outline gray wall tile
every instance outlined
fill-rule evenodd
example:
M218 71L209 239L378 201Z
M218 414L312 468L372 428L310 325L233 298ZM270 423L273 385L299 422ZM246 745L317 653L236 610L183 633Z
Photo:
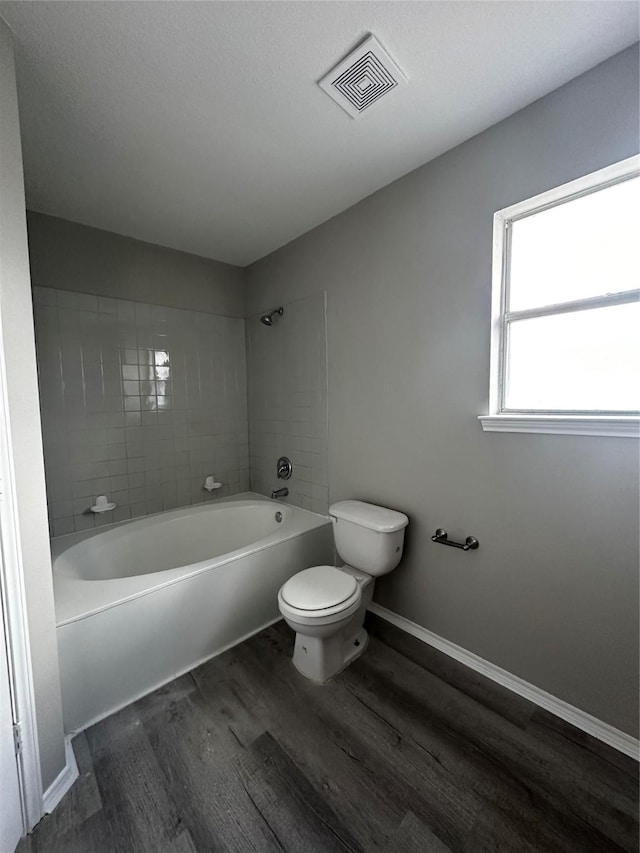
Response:
M286 304L284 316L276 318L273 326L268 327L261 323L258 315L247 319L247 349L250 479L252 490L267 494L285 484L289 489L288 502L326 514L328 507L327 466L327 369L325 293L320 292L303 299ZM293 477L285 483L276 479L276 462L280 455L287 455L293 463Z
M249 488L249 459L244 320L49 288L34 287L34 306L50 529L55 536L119 520L226 496ZM106 493L119 507L101 517L85 512L100 493ZM214 473L225 486L211 495L200 489L206 475Z

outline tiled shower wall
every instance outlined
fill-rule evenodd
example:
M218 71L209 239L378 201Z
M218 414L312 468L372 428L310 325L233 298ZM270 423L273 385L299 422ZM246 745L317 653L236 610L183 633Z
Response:
M49 517L53 536L241 492L249 489L245 333L242 319L38 287L33 289ZM99 494L107 494L118 506L114 511L99 515L87 511ZM211 473L225 486L212 494L202 491L203 480Z
M315 512L326 513L328 506L326 301L324 291L285 305L283 317L275 316L271 328L262 324L258 315L247 319L247 339L251 489L268 495L273 490L287 485L290 493L287 501ZM288 456L293 464L293 476L288 482L276 479L276 462L280 455Z

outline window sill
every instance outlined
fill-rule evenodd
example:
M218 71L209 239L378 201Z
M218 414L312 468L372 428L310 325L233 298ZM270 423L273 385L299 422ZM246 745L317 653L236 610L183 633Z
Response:
M485 432L508 432L622 437L636 438L640 437L640 416L541 415L527 414L495 414L478 417Z

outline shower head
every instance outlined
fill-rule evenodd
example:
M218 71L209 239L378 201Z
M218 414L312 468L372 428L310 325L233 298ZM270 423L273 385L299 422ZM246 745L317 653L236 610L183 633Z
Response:
M273 315L277 314L282 317L284 313L284 308L281 306L265 314L260 317L260 321L267 326L273 326Z

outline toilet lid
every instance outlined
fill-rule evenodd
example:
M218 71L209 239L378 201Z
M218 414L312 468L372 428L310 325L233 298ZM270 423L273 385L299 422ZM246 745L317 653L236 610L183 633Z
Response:
M317 566L299 572L286 582L282 588L281 593L283 600L292 607L302 610L319 610L328 608L338 605L353 596L357 589L357 583L354 577L331 566Z

